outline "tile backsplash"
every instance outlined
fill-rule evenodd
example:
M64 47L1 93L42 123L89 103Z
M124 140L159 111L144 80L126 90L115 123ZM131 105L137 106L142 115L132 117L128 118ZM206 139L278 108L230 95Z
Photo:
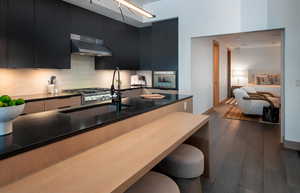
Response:
M0 69L0 95L6 94L12 96L27 95L45 93L46 91L48 81L52 75L57 76L57 84L59 90L76 88L91 87L98 87L109 88L111 84L113 71L111 70L95 70L94 65L94 58L87 56L81 56L73 55L71 59L71 69L62 70L46 69ZM137 73L134 71L121 71L121 77L122 85L130 85L130 76Z

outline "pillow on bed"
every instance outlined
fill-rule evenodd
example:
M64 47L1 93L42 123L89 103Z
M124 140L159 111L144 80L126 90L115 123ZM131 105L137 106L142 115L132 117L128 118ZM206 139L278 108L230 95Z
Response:
M269 85L273 84L271 78L270 80L270 76L266 74L259 74L261 75L256 75L256 84L259 85Z

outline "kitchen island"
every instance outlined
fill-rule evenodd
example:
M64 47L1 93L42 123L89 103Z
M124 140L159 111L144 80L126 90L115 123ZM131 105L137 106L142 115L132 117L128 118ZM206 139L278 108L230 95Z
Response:
M209 116L205 115L194 115L190 113L182 112L174 112L134 130L88 150L31 175L6 186L0 187L1 193L51 193L55 192L70 193L122 193L148 172L158 163L181 144L187 141L195 136L198 142L205 141L201 137L207 128ZM205 156L207 155L204 150Z
M162 117L172 112L192 112L192 96L172 94L165 94L166 98L159 100L150 100L139 97L129 97L123 101L122 112L116 112L113 105L107 104L94 104L90 106L84 106L77 108L71 108L58 111L52 111L27 115L19 117L14 123L14 132L10 135L0 137L1 148L0 149L0 186L2 186L15 181L78 154L91 148L102 144L124 134Z

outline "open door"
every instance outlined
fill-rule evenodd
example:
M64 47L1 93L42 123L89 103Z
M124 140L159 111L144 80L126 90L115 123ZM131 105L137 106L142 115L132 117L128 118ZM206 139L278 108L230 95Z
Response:
M215 107L219 105L220 103L220 76L219 69L220 51L220 47L218 42L217 41L213 41L213 106Z

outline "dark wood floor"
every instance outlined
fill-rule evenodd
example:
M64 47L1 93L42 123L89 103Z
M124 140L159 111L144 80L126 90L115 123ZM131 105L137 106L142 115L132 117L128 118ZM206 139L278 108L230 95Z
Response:
M254 122L233 120L224 119L223 116L229 105L223 105L215 109L215 112L211 113L211 117L210 126L213 132L213 148L215 176L214 182L203 181L203 185L204 193L300 193L300 158L296 151L282 149L279 141L280 137L280 130L279 125L271 125Z

